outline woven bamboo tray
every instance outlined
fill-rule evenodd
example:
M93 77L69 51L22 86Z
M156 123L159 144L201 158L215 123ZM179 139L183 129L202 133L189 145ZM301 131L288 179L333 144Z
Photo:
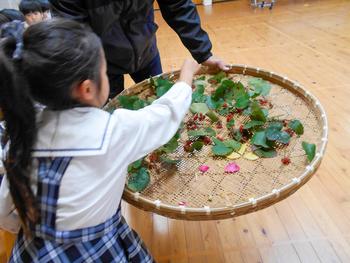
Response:
M157 173L151 170L151 183L144 191L135 193L125 188L123 198L127 202L139 208L172 218L188 220L212 220L230 218L245 214L265 208L289 196L307 182L316 171L320 164L325 151L328 134L328 127L326 114L318 99L311 94L299 84L283 76L265 70L244 65L233 65L228 73L231 78L246 84L250 77L259 77L271 83L272 89L267 98L272 101L274 106L269 112L269 116L280 116L286 119L298 119L304 124L304 134L299 138L293 137L288 147L281 150L275 158L262 158L252 161L241 158L234 161L242 168L237 174L225 174L222 169L229 161L224 158L213 158L210 153L210 148L205 146L201 151L194 154L185 153L181 145L172 156L178 159L182 159L175 170L163 169ZM138 95L142 97L150 88L150 81L146 80L123 91L120 95ZM302 140L316 144L316 156L310 164L306 162L306 157L301 145ZM106 106L107 111L118 107L118 100L114 98ZM205 163L211 167L206 173L200 174L198 167ZM169 73L165 73L160 76L178 79L179 71ZM283 165L280 159L284 156L288 156L291 160L290 165ZM211 74L203 67L201 73ZM179 141L184 141L183 134ZM224 138L228 134L222 134Z

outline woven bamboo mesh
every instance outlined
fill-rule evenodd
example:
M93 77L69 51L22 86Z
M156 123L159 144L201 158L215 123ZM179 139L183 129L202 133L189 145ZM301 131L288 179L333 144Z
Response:
M260 77L270 82L272 86L271 91L267 98L272 102L273 108L269 110L269 116L277 116L281 119L298 119L304 124L304 134L300 137L293 136L288 147L280 147L276 158L263 158L253 161L242 158L233 161L241 167L240 172L233 174L224 173L224 167L230 160L223 158L213 157L211 153L211 145L205 146L201 150L191 153L185 152L181 146L170 157L181 161L175 166L164 166L157 170L150 170L151 178L151 184L141 193L134 193L125 188L123 197L126 201L142 209L160 214L168 217L189 220L204 220L228 218L248 213L269 206L293 193L305 183L316 170L320 163L325 150L328 129L326 115L318 100L298 84L274 73L255 68L244 66L232 66L228 76L235 81L240 81L246 86L251 77ZM123 95L137 95L144 98L150 91L149 79L124 90ZM310 165L308 162L301 144L302 140L316 144L316 156ZM117 99L113 99L107 106L108 111L119 106ZM209 165L210 169L202 174L198 169L201 164ZM226 128L215 131L224 138L228 136ZM187 132L182 132L180 139L180 146L187 140ZM282 157L289 157L292 162L288 165L283 165L281 161ZM178 78L178 72L162 74L165 77ZM244 116L234 119L242 123L247 121ZM212 88L209 84L205 89L208 94ZM221 116L222 122L225 123L225 117ZM188 119L189 115L185 117L185 121Z

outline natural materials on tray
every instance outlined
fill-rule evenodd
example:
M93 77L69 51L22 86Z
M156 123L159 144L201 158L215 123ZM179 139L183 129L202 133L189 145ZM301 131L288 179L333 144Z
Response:
M178 160L172 158L172 153L181 148L189 155L199 154L204 146L210 146L212 155L218 158L227 158L228 163L223 172L234 173L239 171L239 166L228 161L243 158L252 161L262 158L274 158L288 146L293 136L302 136L304 132L304 125L297 119L282 119L277 116L270 116L269 110L273 108L273 101L268 96L272 88L270 83L260 78L251 77L246 85L239 81L233 80L227 73L221 72L208 78L205 74L194 79L193 86L192 104L183 124L175 135L168 143L142 159L129 166L128 188L134 191L141 191L146 188L150 181L149 169L159 170L163 167L169 165L176 166ZM165 94L174 84L173 80L160 77L151 79L151 84L153 88L146 97L141 98L137 96L119 96L118 100L121 107L126 109L137 110L150 104L156 99ZM316 146L303 141L302 146L306 154L307 159L310 163L315 156ZM283 156L281 162L287 166L290 162L289 156ZM204 172L204 167L201 171Z

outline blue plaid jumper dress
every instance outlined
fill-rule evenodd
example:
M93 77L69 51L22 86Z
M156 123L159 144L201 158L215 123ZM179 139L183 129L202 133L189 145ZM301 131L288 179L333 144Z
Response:
M33 262L107 262L155 262L146 248L136 232L133 231L125 221L121 214L120 207L114 216L103 223L96 226L79 229L71 231L58 231L55 227L57 203L60 184L62 178L72 158L68 157L60 157L55 159L45 158L39 158L37 198L40 210L40 223L31 227L32 237L28 238L24 236L23 231L20 231L11 255L10 262L22 262L26 263Z

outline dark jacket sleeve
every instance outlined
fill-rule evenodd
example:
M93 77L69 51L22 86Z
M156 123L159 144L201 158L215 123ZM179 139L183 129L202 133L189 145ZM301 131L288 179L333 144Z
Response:
M85 23L89 23L88 19L88 15L84 5L84 1L82 0L49 0L50 4L50 8L53 15L54 16L59 17L63 17L75 20L79 22Z
M199 63L201 63L208 59L212 55L211 50L212 46L207 33L202 29L200 23L200 19L196 7L191 0L157 0L163 17L168 24L179 36L182 42L185 46L190 52L195 60Z

